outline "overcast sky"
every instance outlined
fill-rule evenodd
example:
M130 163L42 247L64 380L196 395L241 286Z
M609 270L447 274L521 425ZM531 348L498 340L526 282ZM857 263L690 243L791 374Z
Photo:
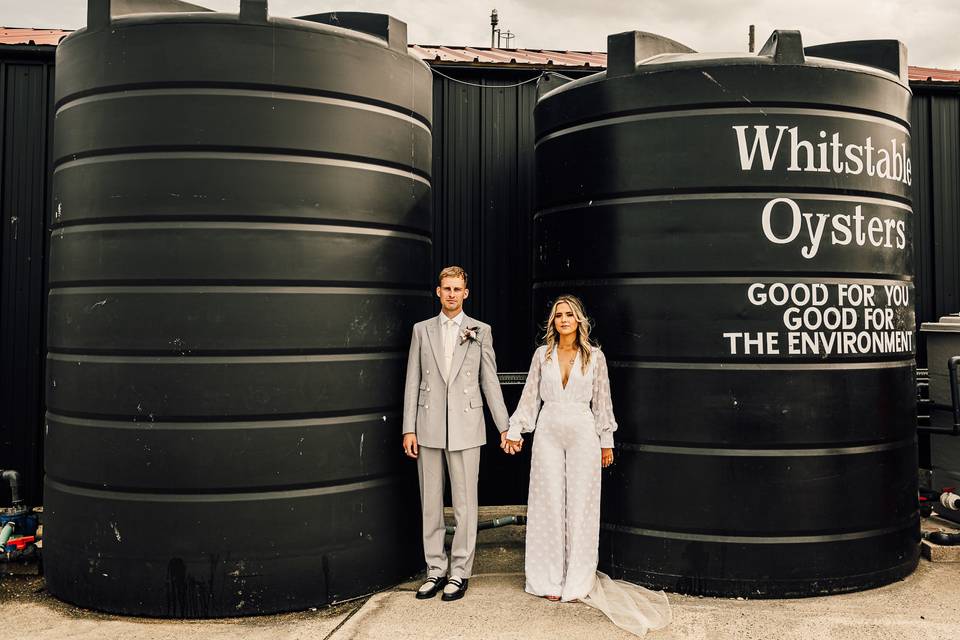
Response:
M705 52L746 51L748 24L756 24L758 48L774 28L801 30L805 45L871 38L897 38L907 43L910 64L955 69L960 67L960 0L874 0L861 2L849 0L724 0L490 0L484 1L398 0L270 0L270 14L289 17L334 10L356 10L389 13L407 22L410 42L424 44L490 46L490 10L497 7L501 28L517 34L511 47L605 51L607 34L636 28L670 37L696 50ZM77 28L83 25L86 0L0 0L0 26ZM212 9L235 12L240 0L189 0Z

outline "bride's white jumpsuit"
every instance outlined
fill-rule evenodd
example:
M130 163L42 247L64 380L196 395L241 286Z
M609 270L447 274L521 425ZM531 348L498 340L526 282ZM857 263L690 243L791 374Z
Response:
M590 593L597 576L600 504L601 492L601 447L613 448L613 432L618 428L613 414L606 360L600 349L593 349L586 372L582 371L581 355L577 355L571 369L566 387L562 385L561 371L556 349L547 360L546 346L542 346L535 352L518 407L510 419L509 439L518 440L523 432L537 431L532 454L528 502L525 564L526 591L537 596L560 596L563 601L582 599Z

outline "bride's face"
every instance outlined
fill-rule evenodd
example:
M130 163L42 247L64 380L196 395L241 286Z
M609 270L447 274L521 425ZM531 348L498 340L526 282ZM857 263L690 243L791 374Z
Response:
M554 317L554 326L560 336L567 336L576 332L579 324L569 304L565 302L561 302L557 306Z

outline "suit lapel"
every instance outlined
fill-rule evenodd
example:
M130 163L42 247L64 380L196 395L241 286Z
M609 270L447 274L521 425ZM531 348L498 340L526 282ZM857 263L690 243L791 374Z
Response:
M448 383L455 379L463 363L470 341L469 339L464 341L460 340L459 333L455 341L455 349L452 358ZM470 326L473 320L464 314L459 332L460 334Z
M444 369L443 364L443 348L441 339L439 335L439 321L435 316L427 325L427 332L428 338L437 366L437 368L445 382L447 382L447 373Z

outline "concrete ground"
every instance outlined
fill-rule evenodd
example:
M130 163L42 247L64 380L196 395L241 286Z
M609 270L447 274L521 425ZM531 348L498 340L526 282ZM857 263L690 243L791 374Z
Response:
M46 593L40 577L12 576L0 578L0 629L5 637L43 640L88 639L154 640L209 639L333 640L476 639L576 639L603 640L635 637L617 629L601 613L582 604L555 604L523 593L523 528L514 526L480 532L475 574L465 599L447 604L438 598L421 602L413 597L418 581L331 608L271 616L199 621L178 621L125 618L87 611L58 602ZM675 620L667 629L650 634L651 640L777 639L860 640L954 640L960 637L960 563L935 563L923 559L916 572L903 581L877 589L845 595L791 600L742 600L687 597L669 594ZM521 512L522 508L483 508L480 520Z

